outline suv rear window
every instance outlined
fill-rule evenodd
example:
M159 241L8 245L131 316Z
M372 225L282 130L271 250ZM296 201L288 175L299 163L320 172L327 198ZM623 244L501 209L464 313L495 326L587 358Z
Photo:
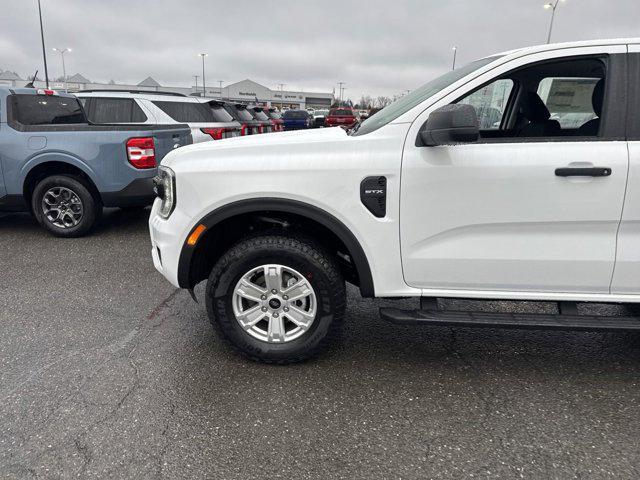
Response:
M331 110L329 115L332 116L354 116L354 114L352 110L346 109L335 109Z
M264 121L269 120L269 117L262 111L257 111L253 110L254 115L257 120Z
M299 120L308 118L308 114L306 111L298 110L288 110L284 112L283 117L285 119Z
M53 96L48 96L24 94L14 94L10 96L12 104L12 119L17 122L23 125L48 125L81 124L87 123L87 120L79 102L76 98Z
M223 106L219 105L209 105L210 108L214 117L216 122L232 122L233 118L231 114L225 110Z
M152 103L155 105L177 122L194 123L210 123L216 121L211 108L199 103L164 101L153 101Z
M94 97L88 101L87 115L90 121L94 123L142 123L148 119L138 104L132 99L120 98Z
M254 119L252 115L244 108L237 108L235 105L227 104L224 107L226 111L228 111L232 116L236 116L237 120L244 121L253 121Z

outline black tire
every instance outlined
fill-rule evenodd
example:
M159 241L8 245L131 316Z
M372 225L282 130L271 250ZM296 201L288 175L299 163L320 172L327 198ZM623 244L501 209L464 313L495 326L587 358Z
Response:
M253 237L244 240L232 247L221 257L212 270L206 288L206 305L209 318L235 350L253 360L266 363L285 364L300 362L309 359L323 350L339 330L344 315L346 294L345 284L335 258L310 239L289 236L285 234L273 234ZM234 315L233 306L233 291L241 277L254 268L266 264L279 264L295 270L305 277L315 292L317 303L317 311L316 316L308 330L299 337L283 343L271 343L253 337L242 328Z
M94 198L85 182L81 178L69 175L54 175L42 179L36 186L33 191L32 198L32 210L37 221L47 230L55 236L64 237L79 237L85 235L95 224L101 216L102 206L99 201ZM55 224L44 212L42 204L45 195L50 189L61 187L75 193L80 200L82 205L82 214L76 225L70 226L64 228Z

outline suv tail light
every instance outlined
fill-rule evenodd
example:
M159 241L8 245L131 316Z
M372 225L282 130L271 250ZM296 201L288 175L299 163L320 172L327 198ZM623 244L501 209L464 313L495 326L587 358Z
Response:
M248 130L248 125L246 124L242 124L241 127L240 131L240 135L243 136L250 134Z
M218 140L232 137L235 129L227 128L201 128L202 132L211 136L214 140Z
M127 141L126 146L128 160L131 165L138 169L150 169L156 167L155 148L153 137L139 137L137 138L131 138Z

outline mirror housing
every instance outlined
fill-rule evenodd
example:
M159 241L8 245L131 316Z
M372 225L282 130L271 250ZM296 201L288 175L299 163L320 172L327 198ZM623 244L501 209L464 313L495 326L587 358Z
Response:
M433 111L429 116L425 124L419 133L418 146L428 146L451 145L476 142L480 138L479 128L479 124L476 111L474 107L470 105L460 104L451 104L439 108Z

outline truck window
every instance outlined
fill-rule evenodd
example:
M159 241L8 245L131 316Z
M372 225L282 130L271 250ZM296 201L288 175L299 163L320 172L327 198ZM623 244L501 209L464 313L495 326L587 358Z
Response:
M94 97L89 103L90 107L87 113L90 121L94 123L100 123L104 124L113 123L141 123L147 120L146 116L135 100L131 99L98 97Z
M81 124L88 123L80 104L76 98L59 96L49 96L25 94L15 94L10 95L12 120L23 125L48 125Z
M598 117L593 107L592 99L594 90L600 78L587 78L547 77L540 82L537 92L551 114L551 118L558 121L562 129L577 129L589 121Z
M192 123L211 123L216 121L210 108L200 103L164 101L153 101L152 103L155 105L177 122Z
M514 83L511 79L498 79L492 83L474 92L457 103L472 105L475 108L478 116L479 126L481 130L495 130L499 129L502 121L509 97L513 89Z
M476 109L482 138L507 139L511 137L522 138L582 137L598 137L600 128L600 119L603 114L606 73L605 64L601 58L585 57L551 61L522 68L508 74L468 94L456 102L471 105Z

